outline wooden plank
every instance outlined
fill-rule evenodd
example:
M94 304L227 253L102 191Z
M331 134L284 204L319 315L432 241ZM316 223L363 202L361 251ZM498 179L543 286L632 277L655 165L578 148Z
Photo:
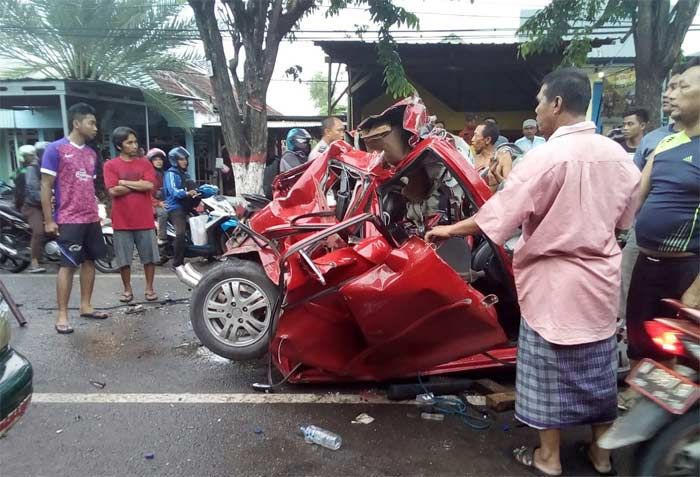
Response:
M513 409L515 401L515 392L505 392L503 393L498 393L490 394L486 396L486 402L488 407L498 412L500 412Z
M478 379L474 384L473 389L482 394L488 395L486 394L502 393L509 392L509 389L490 379Z

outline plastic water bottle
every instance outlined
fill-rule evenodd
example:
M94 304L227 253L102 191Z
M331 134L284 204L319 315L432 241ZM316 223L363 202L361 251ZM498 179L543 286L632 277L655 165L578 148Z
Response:
M307 443L313 443L331 450L338 450L342 444L342 438L338 435L334 433L313 425L304 425L299 428L300 431Z

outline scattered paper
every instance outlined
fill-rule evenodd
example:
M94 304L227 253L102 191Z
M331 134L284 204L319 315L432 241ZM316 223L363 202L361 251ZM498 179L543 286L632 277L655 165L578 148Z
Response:
M371 423L376 419L371 416L365 413L360 413L355 419L350 422L353 424L369 424Z

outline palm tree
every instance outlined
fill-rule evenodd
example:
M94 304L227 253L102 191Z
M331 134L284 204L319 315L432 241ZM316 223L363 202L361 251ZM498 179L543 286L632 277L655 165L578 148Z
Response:
M196 26L191 19L183 18L181 14L184 1L176 0L153 1L143 0L0 0L0 61L5 60L6 65L0 76L7 78L43 77L82 80L101 80L140 88L149 105L179 122L184 122L179 101L158 88L152 75L160 71L177 71L202 59L191 47L196 35ZM7 67L8 61L17 65Z

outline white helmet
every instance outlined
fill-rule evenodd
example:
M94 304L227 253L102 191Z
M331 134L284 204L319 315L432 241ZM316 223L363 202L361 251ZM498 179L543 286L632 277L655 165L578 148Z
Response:
M34 146L32 145L24 145L20 147L19 147L18 151L21 156L36 156L36 150Z

